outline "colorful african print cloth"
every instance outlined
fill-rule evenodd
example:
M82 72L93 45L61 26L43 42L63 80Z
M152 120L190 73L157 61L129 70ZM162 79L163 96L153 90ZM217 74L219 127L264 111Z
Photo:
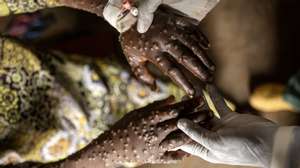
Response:
M17 14L22 13L33 12L43 8L59 6L58 0L0 0L0 16L5 16L11 14Z
M106 130L125 114L130 111L148 104L156 100L162 99L172 95L179 97L183 96L183 92L171 83L158 81L158 91L153 91L139 82L126 70L116 62L109 60L88 60L82 56L76 55L65 55L57 52L53 53L41 52L33 50L10 38L0 36L0 165L15 163L26 161L49 162L59 160L66 157L82 148ZM48 7L54 7L59 5L57 0L0 0L0 16L22 13L31 12Z
M75 55L69 56L58 53L44 53L32 50L9 38L1 37L0 42L0 141L0 164L15 163L25 161L32 161L47 162L54 161L64 158L85 146L92 140L105 131L126 113L132 110L146 105L156 100L165 98L172 94L178 97L183 96L183 92L171 83L158 81L158 91L152 91L147 87L140 83L127 71L118 64L110 60L92 60L82 59L82 56Z

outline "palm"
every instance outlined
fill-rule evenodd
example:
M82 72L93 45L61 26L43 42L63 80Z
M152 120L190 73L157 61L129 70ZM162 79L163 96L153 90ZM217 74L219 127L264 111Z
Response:
M268 125L270 132L275 132L277 126L273 123L267 120L257 116L245 114L239 114L231 111L231 114L223 118L224 122L222 123L225 125L219 125L215 133L212 137L211 142L215 145L211 145L211 150L209 150L209 161L217 163L224 163L228 164L235 163L241 165L252 165L257 160L257 166L261 166L260 165L259 157L258 159L255 154L262 153L267 150L271 151L265 147L272 146L264 144L271 141L265 140L273 137L265 137L270 134L265 134L266 128Z
M209 122L209 129L202 127L204 126L197 125L188 120L183 120L179 122L179 128L191 138L195 141L179 148L185 151L185 152L193 154L213 163L236 165L267 167L270 163L273 144L275 134L279 126L268 120L255 115L245 114L241 114L231 111L226 104L223 97L218 92L215 88L210 86L208 89L215 108L219 113L220 119L215 118Z

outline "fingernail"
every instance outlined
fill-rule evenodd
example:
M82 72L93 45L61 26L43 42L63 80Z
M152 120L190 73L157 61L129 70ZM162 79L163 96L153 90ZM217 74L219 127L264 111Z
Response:
M177 109L174 109L170 111L170 115L176 117L174 116L178 116L179 112Z
M195 94L195 90L194 89L190 89L189 91L188 89L188 96L191 98L193 98Z
M212 65L209 67L211 71L215 72L216 70L216 66L214 65Z
M206 44L207 48L207 49L211 48L211 46L210 42L207 41L206 43L207 45Z

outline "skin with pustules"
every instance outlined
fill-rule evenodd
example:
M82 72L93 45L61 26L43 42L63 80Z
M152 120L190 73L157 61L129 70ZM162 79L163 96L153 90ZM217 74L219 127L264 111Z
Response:
M109 130L102 134L92 142L85 148L64 160L54 163L46 164L26 163L14 166L16 168L86 168L99 167L108 168L112 168L120 166L136 166L148 163L156 164L161 163L173 163L187 155L179 151L170 152L170 150L182 145L188 143L188 139L170 143L169 145L161 146L171 133L178 130L177 125L178 118L198 118L205 119L209 117L209 113L206 112L202 98L197 98L181 102L176 104L172 104L175 98L171 97L161 101L155 102L143 108L131 112L126 115Z
M207 39L198 28L198 22L179 14L169 7L163 6L155 13L154 22L148 31L142 34L136 31L136 26L134 26L128 31L120 35L120 41L126 57L136 77L141 81L155 89L155 78L150 73L147 67L147 63L152 63L174 82L184 90L188 95L193 96L195 93L195 89L185 76L182 69L180 69L181 65L197 78L205 82L208 82L212 80L212 76L216 68L206 55L206 51L209 47L209 43ZM102 17L104 8L108 0L60 0L60 3L65 6L90 12Z
M143 34L136 33L135 28L132 28L128 31L120 35L120 40L124 53L136 77L153 88L155 89L155 79L151 74L147 67L147 63L152 63L174 82L184 90L190 96L194 95L195 91L193 87L180 68L181 65L196 77L205 82L212 81L211 77L215 70L215 68L213 64L206 55L206 51L209 47L209 43L205 36L200 32L197 26L192 23L189 19L181 16L160 10L156 14L154 21L147 33Z
M160 144L164 137L171 131L175 130L177 120L173 120L169 122L161 121L161 118L176 119L178 112L168 109L159 110L153 109L151 110L147 109L139 110L139 113L133 112L120 121L109 131L100 136L83 150L60 162L44 165L28 163L18 166L23 168L30 167L47 167L51 168L56 167L77 167L81 168L86 167L111 167L115 167L115 164L134 163L140 164L149 163L166 163L174 161L174 157L179 153L166 153L168 148L160 148ZM178 56L178 63L185 63L190 64L189 68L193 71L195 75L207 79L194 64L200 61L193 61L196 57L188 58L189 55L180 54L183 48L169 41L165 39L173 39L172 34L176 39L181 40L181 44L188 46L188 41L193 41L193 45L191 45L191 50L194 54L198 53L199 56L204 56L197 45L207 48L208 44L198 36L189 35L189 37L183 35L185 31L194 31L187 28L189 24L181 18L170 15L158 13L152 28L148 33L135 35L137 32L134 27L130 32L131 34L125 35L121 37L123 46L127 45L130 50L131 41L137 41L144 48L154 48L158 47L154 53L161 51L159 50L173 52L174 56ZM136 56L135 60L143 59L160 65L161 70L174 80L181 81L176 83L184 87L189 94L193 94L192 88L188 82L180 79L180 69L174 69L174 64L163 59L154 59L150 57L145 57L141 55L140 59ZM87 11L102 16L103 9L107 1L105 0L60 0L63 5L70 7ZM204 65L208 69L212 69L210 65L200 57ZM149 43L149 39L157 42L157 46ZM131 145L139 144L134 148L124 141L131 141ZM186 110L193 107L189 102L188 107L183 106ZM167 21L166 27L159 26ZM133 50L126 53L131 54L136 51ZM158 34L155 32L162 32L165 34ZM122 148L128 145L128 149ZM114 151L112 145L117 148ZM146 155L142 149L146 149ZM123 154L118 156L116 153ZM187 38L192 39L194 40L187 40ZM153 39L149 38L153 35ZM130 121L133 124L130 126ZM145 52L150 51L146 49ZM177 146L173 144L172 147ZM122 161L121 163L117 161Z

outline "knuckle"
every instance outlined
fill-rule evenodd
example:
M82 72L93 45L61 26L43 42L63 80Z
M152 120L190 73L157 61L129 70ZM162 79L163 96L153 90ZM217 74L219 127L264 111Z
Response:
M170 67L167 71L168 74L172 76L175 76L180 74L178 69L174 67Z
M204 150L202 146L195 144L193 144L192 149L192 153L197 153L198 154L203 152Z

